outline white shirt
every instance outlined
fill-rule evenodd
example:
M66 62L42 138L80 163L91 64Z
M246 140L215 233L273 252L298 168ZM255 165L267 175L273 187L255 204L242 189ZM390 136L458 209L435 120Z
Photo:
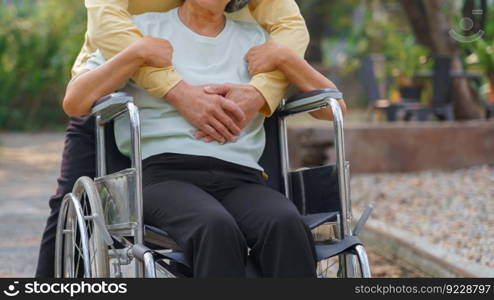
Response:
M178 8L164 13L147 13L133 17L134 22L144 35L162 38L169 40L174 48L173 59L173 65L186 82L193 85L201 85L215 83L225 83L248 84L250 80L247 65L244 58L250 48L265 43L267 39L267 34L261 27L256 24L234 21L227 18L224 29L215 37L208 37L197 34L183 24L178 15ZM263 126L264 118L261 114L257 114L241 133L237 140L221 146L218 142L206 143L193 137L197 129L186 121L173 106L169 105L166 100L153 96L133 82L129 82L122 90L132 95L136 104L140 110L141 121L142 153L143 159L162 153L175 153L213 157L245 166L262 170L258 162L265 147L265 135ZM115 135L118 148L125 156L130 154L130 135L127 116L122 116L115 121ZM93 69L105 62L100 52L96 52L88 62L86 68Z

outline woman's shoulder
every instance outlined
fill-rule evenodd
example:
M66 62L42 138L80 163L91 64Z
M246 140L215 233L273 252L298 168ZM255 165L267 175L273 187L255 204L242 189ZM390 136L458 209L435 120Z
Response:
M231 20L235 29L236 33L243 37L249 37L253 42L258 43L262 43L266 42L268 38L268 34L261 26L256 23L249 22L243 21Z
M173 10L166 12L149 12L137 15L132 16L132 19L137 28L145 35L150 36L164 38L169 38L169 36L173 31L174 23Z
M172 15L172 11L168 11L166 12L147 12L142 14L136 15L132 15L132 19L137 26L140 26L159 23L167 22L171 20Z

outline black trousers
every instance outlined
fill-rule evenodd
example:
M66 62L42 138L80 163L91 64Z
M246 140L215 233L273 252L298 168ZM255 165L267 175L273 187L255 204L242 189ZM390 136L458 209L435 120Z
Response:
M96 170L95 145L95 125L94 118L71 118L67 127L62 161L60 175L58 179L58 187L55 195L50 198L49 203L51 211L46 224L40 247L36 272L35 277L49 278L54 277L54 263L55 241L57 221L62 200L65 195L71 192L73 186L78 178L82 176L94 177Z
M280 193L265 185L260 171L209 157L174 154L163 154L146 159L143 164L144 172L144 218L146 223L167 231L184 250L193 267L194 277L246 277L246 269L247 249L264 277L315 277L316 263L314 245L310 229L306 226L293 203Z

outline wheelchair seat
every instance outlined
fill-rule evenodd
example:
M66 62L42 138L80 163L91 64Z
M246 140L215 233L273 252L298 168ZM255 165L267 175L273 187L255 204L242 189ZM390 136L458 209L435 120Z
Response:
M349 236L344 239L330 244L316 244L315 247L318 262L326 259L348 251L352 249L358 245L362 245L361 241L357 237L353 236ZM185 255L182 251L173 251L169 252L159 252L157 255L164 259L169 259L186 267L190 269L191 265ZM146 229L151 230L166 239L170 238L169 237L168 233L158 228L152 226L146 225ZM160 249L164 248L159 245L148 244L152 250L155 247ZM304 221L305 221L309 218L305 218Z
M169 252L160 252L159 255L166 259L170 259L187 267L190 268L190 265L185 255L165 230L149 225L145 225L145 237L146 245L153 249L161 249L165 248L174 250ZM318 260L323 260L348 250L361 243L356 237L350 236L343 240L333 244L317 244L315 245ZM325 223L336 221L337 216L337 212L331 212L327 213L321 213L302 216L302 219L307 226L312 230Z

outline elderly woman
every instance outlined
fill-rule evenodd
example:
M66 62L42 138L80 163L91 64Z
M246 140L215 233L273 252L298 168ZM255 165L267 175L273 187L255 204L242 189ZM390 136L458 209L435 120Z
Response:
M266 186L258 160L263 152L265 141L263 126L264 117L258 113L233 142L219 143L205 136L198 140L195 128L184 119L174 106L151 94L128 80L141 66L166 67L173 64L185 80L183 84L198 86L218 83L247 84L251 77L246 59L260 71L283 70L289 79L302 90L333 86L331 82L311 68L303 59L292 57L290 50L273 43L267 43L266 33L257 25L229 20L223 14L229 0L186 0L180 8L164 13L149 13L133 17L135 24L147 37L135 43L106 63L97 51L85 66L87 70L69 83L63 105L69 116L87 115L95 100L120 88L132 95L140 109L142 126L143 176L145 222L167 231L184 250L192 265L194 277L244 277L248 250L265 277L314 277L316 260L311 232L301 219L295 207L285 196ZM122 117L115 122L116 141L120 151L126 155L130 150L130 138L126 119ZM320 118L332 118L327 109L314 114ZM231 105L227 99L218 96L217 101L222 101L225 106ZM242 113L233 116L242 122Z

